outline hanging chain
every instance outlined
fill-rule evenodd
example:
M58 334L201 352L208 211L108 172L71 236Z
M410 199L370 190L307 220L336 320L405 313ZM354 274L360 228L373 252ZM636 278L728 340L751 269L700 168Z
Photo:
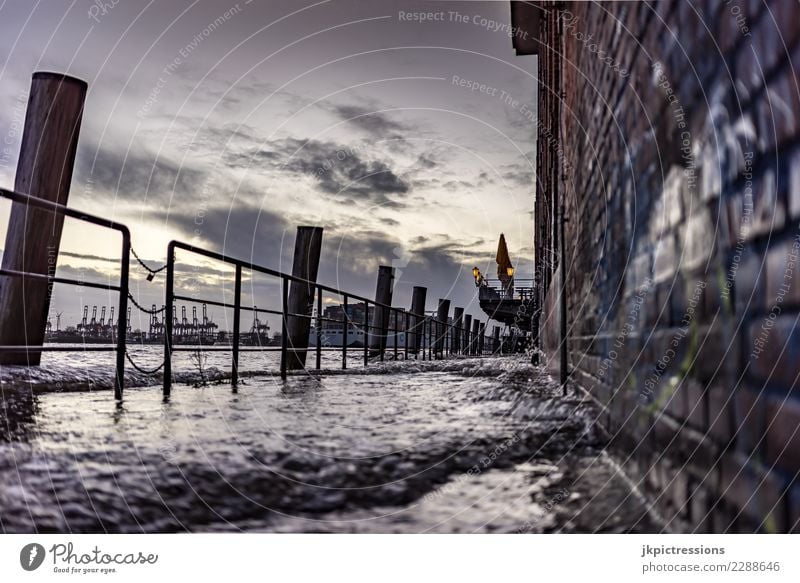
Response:
M131 246L130 250L132 254L137 261L148 273L147 277L147 281L153 281L154 277L160 272L167 268L167 264L164 265L157 269L153 269L151 268L143 262L133 248Z
M163 361L157 368L150 370L143 369L134 362L131 357L127 350L126 350L125 354L126 358L133 368L143 374L149 375L153 375L159 372L163 367L166 361Z
M129 300L141 311L150 315L156 315L161 313L165 311L166 307L164 306L158 309L152 310L154 309L149 309L145 308L139 304L129 292L128 295Z

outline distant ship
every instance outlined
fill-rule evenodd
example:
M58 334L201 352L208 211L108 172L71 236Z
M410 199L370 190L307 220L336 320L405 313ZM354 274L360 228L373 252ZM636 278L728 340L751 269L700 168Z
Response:
M320 333L321 343L323 347L342 347L344 343L345 334L343 325L339 323L331 323L333 324L323 327L320 331L316 326L312 326L309 336L309 346L313 347L317 345L318 330ZM365 343L363 329L352 324L348 326L347 335L347 346L354 348L363 348ZM396 343L398 349L404 349L406 333L402 331L396 333L387 331L386 348L394 348ZM413 335L409 339L409 348L413 340ZM422 343L425 345L424 338Z
M316 326L312 327L309 336L309 346L317 346L318 331L322 346L342 347L344 344L344 326L340 324L335 324L318 329ZM349 325L347 333L347 347L364 347L364 335L363 330L352 325Z
M312 316L312 325L309 338L309 346L316 346L318 335L321 340L322 346L343 347L345 339L345 321L348 321L346 334L348 347L356 348L365 346L365 337L362 324L365 318L365 306L363 302L348 305L345 316L345 308L342 304L327 306L323 312L321 329L316 326L317 320L316 314ZM386 347L401 350L406 347L405 318L398 318L397 323L398 330L387 330ZM374 306L369 306L369 321L374 323ZM413 348L414 340L413 333L409 333L408 342L409 348ZM421 341L422 346L427 346L427 334L423 334ZM395 323L392 316L389 323L391 329ZM370 335L377 334L377 329L370 329ZM435 317L434 313L429 313L425 317Z

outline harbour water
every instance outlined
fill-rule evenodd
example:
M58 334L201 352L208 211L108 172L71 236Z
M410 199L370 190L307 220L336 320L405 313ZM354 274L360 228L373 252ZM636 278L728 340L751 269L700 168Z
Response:
M158 385L127 389L123 404L116 406L109 391L32 392L27 384L12 379L4 366L0 436L0 526L4 532L164 532L187 531L373 532L531 532L656 531L661 529L603 451L604 442L595 425L598 410L582 397L563 398L548 376L519 357L378 364L346 374L293 376L284 382L270 373L248 377L235 395L227 384L175 385L170 402L163 402ZM75 355L50 354L44 367L58 374L74 367ZM244 364L253 370L274 368L278 354L246 354ZM160 356L145 350L135 355L147 366L158 364ZM92 376L112 354L104 354L82 369ZM208 364L223 369L230 355L211 353Z

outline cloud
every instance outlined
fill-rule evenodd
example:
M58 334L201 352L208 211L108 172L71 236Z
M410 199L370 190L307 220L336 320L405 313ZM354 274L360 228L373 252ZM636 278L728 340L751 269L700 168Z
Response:
M62 264L57 264L57 276L60 277L78 280L86 282L105 283L111 279L116 280L118 276L115 273L102 271L98 269L87 267L77 267L70 264Z
M400 209L406 205L392 196L408 193L410 189L409 183L393 171L387 163L381 160L367 160L363 155L362 148L326 141L286 138L272 141L265 147L251 146L240 152L229 151L224 154L225 163L231 168L242 169L259 169L266 164L274 171L313 177L316 182L316 188L322 192L338 196L345 202L364 202Z
M418 157L417 164L418 166L425 169L430 169L434 168L438 165L436 161L430 154L422 154Z
M91 254L86 254L67 251L59 250L59 256L69 257L86 260L93 261L97 261L111 263L119 265L119 259L107 257L100 256Z
M168 220L170 226L182 232L185 240L210 243L214 250L244 260L250 260L255 263L271 266L275 264L275 259L279 259L282 251L282 241L286 233L291 227L284 217L268 210L242 203L231 207L227 206L208 207L201 217L185 214L171 213L167 219L165 208L148 212L149 218L162 222Z
M164 156L156 156L143 151L132 151L126 154L110 147L80 148L77 163L77 176L87 184L91 184L93 190L100 190L112 193L121 198L136 200L147 198L166 203L174 199L186 200L201 190L206 173L186 165L181 166Z
M384 112L376 111L367 107L356 105L337 105L332 107L332 112L341 119L353 125L366 132L375 138L382 139L395 139L402 136L402 133L408 131L410 128L404 124L395 121L389 118Z
M517 163L501 165L500 172L500 176L504 181L513 185L534 187L534 168L529 164Z

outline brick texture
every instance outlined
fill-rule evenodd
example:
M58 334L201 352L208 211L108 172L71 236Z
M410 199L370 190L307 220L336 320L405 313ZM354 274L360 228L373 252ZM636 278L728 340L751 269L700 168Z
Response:
M800 280L800 4L793 0L768 2L664 0L660 2L536 2L538 18L513 23L536 37L539 63L537 171L534 242L541 314L539 332L548 367L559 370L559 208L564 208L569 376L607 406L600 425L623 437L614 440L635 453L625 468L639 476L672 524L699 531L797 531L800 516Z

